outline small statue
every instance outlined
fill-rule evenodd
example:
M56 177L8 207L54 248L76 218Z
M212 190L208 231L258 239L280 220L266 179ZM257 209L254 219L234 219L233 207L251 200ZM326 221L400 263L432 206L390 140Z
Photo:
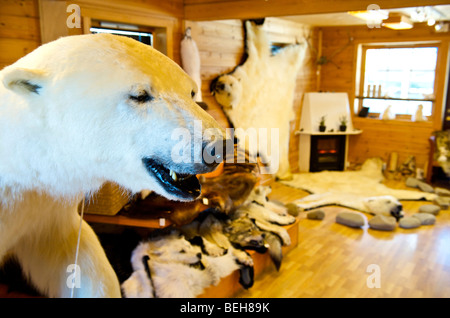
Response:
M419 104L414 116L412 117L412 121L419 122L426 121L426 119L423 115L423 105L421 104Z
M391 120L395 118L395 117L392 112L391 109L391 105L389 105L385 110L382 115L381 119L386 120Z

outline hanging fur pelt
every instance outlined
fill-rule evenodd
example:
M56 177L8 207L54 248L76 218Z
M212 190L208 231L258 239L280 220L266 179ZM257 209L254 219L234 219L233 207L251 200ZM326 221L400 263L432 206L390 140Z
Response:
M200 57L198 48L195 41L191 38L191 28L189 27L185 30L185 35L181 42L181 59L182 67L187 74L197 83L198 91L194 97L195 102L201 102L202 100L201 84L200 69Z
M294 94L297 75L305 55L306 43L285 46L273 54L268 37L262 26L250 21L245 21L245 28L246 32L244 62L229 73L221 75L212 81L210 88L217 101L222 107L235 129L236 136L245 144L247 129L256 129L258 141L258 146L244 144L245 148L252 152L251 155L259 155L261 159L271 163L270 174L274 174L281 179L290 178L289 157L290 122L295 116L293 109ZM261 138L266 138L267 144L261 144ZM272 134L274 128L278 130L278 136ZM257 153L253 153L256 147Z

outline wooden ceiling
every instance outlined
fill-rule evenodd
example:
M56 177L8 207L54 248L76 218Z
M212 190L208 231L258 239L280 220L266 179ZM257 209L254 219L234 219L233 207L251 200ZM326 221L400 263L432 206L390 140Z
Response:
M361 25L367 24L367 21L353 16L344 11L339 13L325 13L317 14L297 15L282 17L285 19L306 25L315 27L338 26ZM430 16L435 19L436 23L440 21L450 21L450 5L439 5L435 6L426 6ZM420 20L417 15L417 11L425 7L409 7L407 8L399 8L383 10L388 12L390 15L394 13L400 13L409 17L415 23L427 22L428 15L424 20Z
M371 0L367 1L355 0L184 0L185 19L194 21L209 20L236 19L252 19L272 16L273 17L312 14L345 12L349 11L366 10L369 4L375 3L382 9L406 8L407 7L428 6L448 4L448 0Z

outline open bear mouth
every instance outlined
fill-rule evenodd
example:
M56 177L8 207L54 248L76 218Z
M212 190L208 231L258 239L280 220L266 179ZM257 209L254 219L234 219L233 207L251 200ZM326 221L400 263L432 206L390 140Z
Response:
M149 173L153 175L164 188L167 192L180 198L191 200L196 199L200 195L201 191L201 186L195 174L178 173L170 169L166 168L155 160L150 158L143 158L142 161L145 167Z
M201 261L200 259L198 262L191 264L189 264L190 267L200 270L204 270L206 268L202 262Z

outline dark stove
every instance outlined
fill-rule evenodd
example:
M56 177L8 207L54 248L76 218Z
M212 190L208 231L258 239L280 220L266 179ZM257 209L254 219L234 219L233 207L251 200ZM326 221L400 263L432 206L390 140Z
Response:
M330 170L343 171L345 167L345 159L346 139L346 135L311 135L310 172L316 172L324 170Z

